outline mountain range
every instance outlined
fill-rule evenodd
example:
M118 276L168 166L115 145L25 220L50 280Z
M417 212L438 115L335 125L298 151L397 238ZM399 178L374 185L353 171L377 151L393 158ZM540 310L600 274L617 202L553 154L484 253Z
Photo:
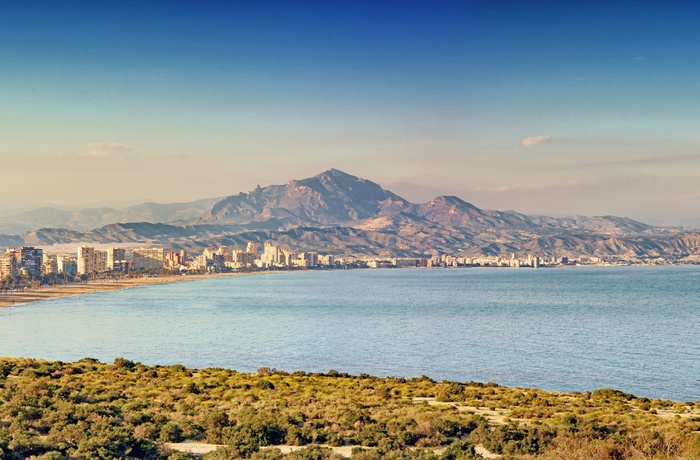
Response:
M0 235L0 246L96 243L101 244L160 244L172 249L200 250L205 247L224 245L241 248L248 241L274 240L294 250L307 250L350 256L422 256L445 253L475 256L517 253L529 253L544 256L616 256L624 258L644 258L693 259L700 254L700 234L684 228L651 226L628 218L611 216L557 218L544 216L530 216L513 211L483 210L455 196L440 196L421 204L412 203L375 183L331 168L313 177L265 187L219 199L164 205L149 203L120 210L105 208L73 212L45 209L6 218L0 229L23 225L27 228L17 234Z
M63 209L56 207L46 206L0 216L0 233L20 233L43 228L63 228L72 230L83 231L119 222L184 223L197 218L207 212L220 198L210 198L184 203L161 204L149 202L123 208L103 207L95 207L72 210Z

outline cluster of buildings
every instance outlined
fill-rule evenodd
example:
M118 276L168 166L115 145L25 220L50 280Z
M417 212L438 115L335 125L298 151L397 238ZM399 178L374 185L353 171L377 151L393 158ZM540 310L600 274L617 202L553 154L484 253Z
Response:
M588 257L570 258L566 256L544 258L530 254L524 257L517 257L514 253L508 257L499 255L474 257L459 257L445 254L429 258L413 258L365 259L360 261L360 265L372 268L377 268L438 267L490 267L533 268L572 265L600 264L602 260L596 257Z
M273 242L269 241L264 243L261 254L258 254L257 242L249 242L245 249L236 249L232 250L225 245L218 248L208 248L203 251L202 255L189 262L185 269L206 270L229 268L234 269L256 268L260 269L281 268L311 268L321 265L329 266L334 264L334 257L330 255L320 256L314 252L296 252L279 247Z
M133 249L127 258L127 250L122 248L110 248L106 250L99 250L92 247L83 246L78 248L77 255L53 254L45 254L42 249L33 247L9 248L0 257L0 278L23 276L37 277L42 275L59 274L74 274L78 275L109 272L127 272L131 270L141 270L162 269L164 265L163 248L147 248Z
M38 276L42 274L43 260L43 253L42 249L31 247L24 247L20 248L9 248L0 257L0 279L10 276L19 276L23 274L29 276Z
M279 247L272 242L266 242L260 254L256 242L249 242L245 249L231 249L226 246L215 248L206 248L200 256L190 257L186 251L168 252L159 247L131 249L119 248L98 249L88 246L79 247L76 254L47 254L41 249L32 247L10 248L0 257L0 278L23 276L37 277L42 275L61 274L89 275L110 272L127 273L133 271L160 270L181 271L217 271L231 269L312 268L320 264L331 265L335 262L333 256L319 256L313 252L304 252L298 253Z
M40 248L28 247L7 249L0 257L0 278L23 276L37 277L42 275L59 274L91 275L109 272L127 273L132 271L163 270L183 272L208 272L229 270L262 269L284 269L326 267L389 268L428 267L467 267L471 266L494 267L527 267L556 266L572 264L596 264L602 261L595 257L572 259L565 257L553 257L545 259L532 255L517 258L514 253L507 257L498 255L477 257L458 257L445 254L428 258L385 258L337 259L330 255L319 255L314 252L295 252L281 247L268 240L259 251L257 242L248 242L245 249L232 249L226 246L207 248L198 256L189 256L186 251L166 252L160 247L127 249L114 247L102 250L87 246L78 247L77 254L45 254Z

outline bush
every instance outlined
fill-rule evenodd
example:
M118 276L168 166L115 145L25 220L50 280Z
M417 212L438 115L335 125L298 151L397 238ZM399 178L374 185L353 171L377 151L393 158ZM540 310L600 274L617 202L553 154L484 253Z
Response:
M286 458L290 460L345 460L342 456L334 453L331 449L318 446L311 446L297 450L287 455Z
M160 442L175 442L175 443L183 441L183 435L182 429L177 423L173 422L169 422L161 428L159 438Z
M114 360L114 366L118 369L125 369L130 370L134 369L136 365L134 362L124 358L120 357L119 357Z
M447 460L458 460L477 459L482 457L477 455L474 446L468 441L464 442L456 440L445 450L440 459Z

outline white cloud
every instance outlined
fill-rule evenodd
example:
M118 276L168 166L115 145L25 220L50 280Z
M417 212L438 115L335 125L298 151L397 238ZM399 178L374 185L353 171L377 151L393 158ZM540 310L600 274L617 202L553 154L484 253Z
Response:
M533 147L542 143L550 142L553 138L549 135L539 135L541 136L526 137L522 139L521 144L524 147Z
M92 143L89 143L81 149L75 152L69 153L62 152L58 154L58 158L65 159L99 160L118 159L124 159L130 156L131 150L128 146L113 142L96 142Z
M131 149L127 146L112 142L102 142L98 143L88 143L82 150L78 152L78 157L88 159L100 159L121 158L129 155Z

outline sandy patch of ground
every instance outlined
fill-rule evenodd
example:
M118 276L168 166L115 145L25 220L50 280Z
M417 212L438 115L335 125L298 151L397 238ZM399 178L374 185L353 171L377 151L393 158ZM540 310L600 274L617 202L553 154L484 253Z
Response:
M165 443L163 446L167 449L173 451L177 451L199 455L202 455L213 451L223 446L222 445L193 442L174 443ZM327 445L321 445L321 447L331 448L333 452L341 455L346 458L350 458L353 446L332 447ZM275 446L264 447L260 449L269 449L276 448L280 450L283 454L287 454L297 450L303 449L309 446L300 446L279 445Z
M489 451L483 446L479 444L478 444L474 446L475 448L476 453L487 459L498 459L502 458L502 456L497 454L495 454Z
M678 413L671 409L656 409L656 415L661 418L671 419L676 417L683 418L687 418L700 417L700 410L696 409L692 409L688 412Z
M498 409L492 410L485 407L466 406L453 402L444 402L436 401L434 397L417 397L412 399L414 403L426 403L432 406L449 406L454 407L461 412L471 412L475 414L480 415L487 419L491 424L500 425L507 425L506 419L507 409Z
M181 452L194 454L201 455L214 451L223 445L201 443L195 442L185 441L187 442L175 443L164 443L163 446L166 450L173 451L177 451Z

